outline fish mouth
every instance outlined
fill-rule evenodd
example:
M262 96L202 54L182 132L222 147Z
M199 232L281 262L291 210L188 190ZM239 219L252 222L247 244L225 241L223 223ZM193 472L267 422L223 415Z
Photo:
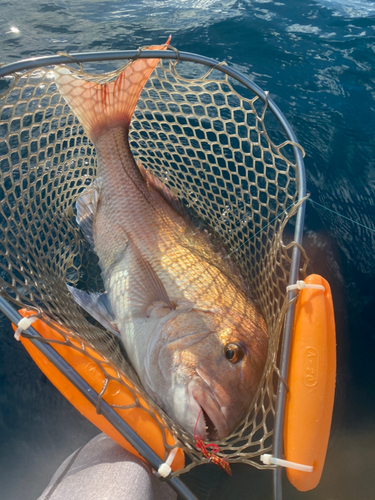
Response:
M195 415L196 421L194 431L195 436L199 436L204 440L217 440L225 438L229 433L229 428L220 406L210 388L206 387L203 388L199 383L191 383L188 389L190 397L190 404L193 415Z

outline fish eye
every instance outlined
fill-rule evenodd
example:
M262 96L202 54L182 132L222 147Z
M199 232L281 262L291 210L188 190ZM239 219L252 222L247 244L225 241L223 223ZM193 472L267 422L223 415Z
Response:
M245 353L241 346L238 345L233 343L231 343L226 345L224 349L225 357L232 363L236 363L240 361L244 358Z

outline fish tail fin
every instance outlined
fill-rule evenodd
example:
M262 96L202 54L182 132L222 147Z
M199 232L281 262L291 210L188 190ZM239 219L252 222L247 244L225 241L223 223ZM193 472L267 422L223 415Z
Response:
M160 59L137 59L125 68L114 81L102 84L88 81L74 74L67 67L56 67L54 71L57 87L67 103L79 120L88 135L92 139L99 135L101 130L109 126L113 127L120 125L128 128L135 108L143 88ZM170 36L165 45L147 47L148 50L166 50L171 38Z

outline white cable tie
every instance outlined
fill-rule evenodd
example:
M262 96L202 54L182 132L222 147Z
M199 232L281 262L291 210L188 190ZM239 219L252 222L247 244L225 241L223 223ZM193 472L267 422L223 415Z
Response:
M260 456L260 460L266 465L276 465L288 468L302 471L307 472L313 472L313 466L304 465L273 457L271 454L264 454Z
M164 464L161 464L157 472L160 477L166 478L170 474L172 469L171 468L167 463L162 463Z
M172 463L178 450L178 447L176 447L171 450L165 463L161 464L156 474L157 475L166 478L171 472L172 471L171 466Z
M287 292L298 289L298 290L307 289L314 289L318 290L325 291L325 287L323 285L313 284L307 284L302 280L297 280L296 284L286 286L286 290Z
M29 317L25 317L20 320L17 325L17 328L14 334L14 338L18 341L20 341L20 337L21 333L29 328L34 321L38 319L38 317L36 316L31 316Z

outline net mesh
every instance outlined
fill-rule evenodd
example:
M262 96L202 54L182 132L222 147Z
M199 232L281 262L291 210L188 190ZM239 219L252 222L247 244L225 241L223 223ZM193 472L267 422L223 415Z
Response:
M247 89L217 69L204 74L197 64L181 62L177 64L167 60L160 63L144 88L132 120L129 140L134 156L164 182L182 201L197 225L223 241L231 259L238 265L260 308L268 326L269 348L265 370L255 398L245 420L231 436L220 442L220 455L230 462L245 462L260 467L259 456L271 449L278 374L277 355L283 319L287 305L286 290L289 280L293 242L286 246L283 241L284 229L296 211L298 192L298 171L292 148L284 133L265 104ZM90 291L103 291L97 258L88 246L75 222L74 205L78 196L96 177L95 150L56 88L52 71L47 67L6 77L0 81L0 201L1 207L0 272L2 295L19 305L37 308L78 336L84 343L97 349L115 369L126 374L137 388L133 389L136 405L146 404L147 411L158 412L162 421L155 419L162 430L169 429L192 461L184 470L208 460L196 449L194 439L163 413L145 394L126 358L117 338L94 321L74 302L65 283ZM89 77L93 80L109 81L116 73Z

